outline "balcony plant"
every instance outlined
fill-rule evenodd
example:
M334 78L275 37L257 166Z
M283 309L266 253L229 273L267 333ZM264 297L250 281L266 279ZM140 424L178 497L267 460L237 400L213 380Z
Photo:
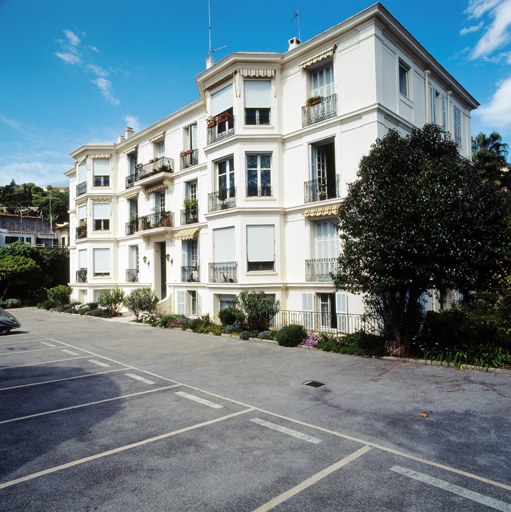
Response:
M221 203L221 209L226 209L227 207L226 201L227 199L227 193L226 189L221 189L217 194L217 198Z
M228 121L228 120L232 117L230 113L226 112L223 113L218 115L217 118L217 122L220 123Z
M183 207L188 211L195 211L198 205L198 200L195 198L186 198L183 203Z
M319 104L324 100L324 97L322 96L311 96L313 97L309 97L306 101L306 106L309 107Z
M169 212L164 212L161 219L164 227L171 227L171 220Z
M327 185L324 183L319 183L318 185L319 195L319 199L321 200L325 200L326 198L326 193Z
M206 119L207 127L209 128L213 128L216 126L217 122L217 118L215 116L211 116Z

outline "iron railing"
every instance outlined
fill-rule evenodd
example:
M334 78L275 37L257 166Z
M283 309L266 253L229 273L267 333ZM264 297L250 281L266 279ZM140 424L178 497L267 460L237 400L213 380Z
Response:
M138 217L137 217L126 223L126 228L125 233L127 236L135 234L137 232L138 224Z
M236 207L236 187L231 187L231 188L223 190L220 192L216 191L208 194L208 212L212 212L226 209ZM219 199L218 195L219 197L225 197L225 199Z
M192 208L187 208L183 210L181 210L181 225L197 223L198 221L198 207L190 207Z
M311 282L331 282L332 278L331 273L335 274L338 269L338 258L321 258L319 259L309 259L305 260L306 270L306 281Z
M200 267L199 265L195 265L193 266L182 266L181 269L181 281L184 282L199 282L200 280L200 276L199 271Z
M76 271L76 282L79 283L86 283L87 281L87 268L82 268Z
M285 326L294 324L301 325L309 332L323 332L345 334L351 334L357 331L368 328L365 317L363 315L327 312L329 313L280 310L272 321L270 325L272 329L279 329Z
M340 197L339 190L340 175L335 175L335 180L327 179L323 181L317 180L312 180L304 182L304 202L307 203L336 198Z
M88 183L84 182L79 184L76 186L76 196L82 195L82 194L86 193L87 189L87 184Z
M158 228L165 227L174 227L174 216L173 212L167 211L160 211L153 214L148 215L137 218L137 223L136 230L141 231Z
M235 116L228 115L225 120L221 121L223 115L219 115L214 118L214 125L208 125L207 132L207 143L208 145L219 140L229 137L235 134L234 125Z
M197 165L198 163L198 149L192 149L194 150L189 150L185 152L185 154L180 156L180 168L183 169L193 166Z
M126 282L138 282L139 280L139 269L127 269L126 272Z
M76 228L76 239L80 239L88 237L87 236L87 225L83 225Z
M272 190L271 186L267 186L255 187L247 186L247 197L261 197L266 196L271 197L272 195Z
M333 95L325 97L317 105L302 106L302 127L304 127L336 116L337 94L333 94Z
M166 157L161 157L151 162L143 165L137 170L135 181L138 181L153 175L158 174L163 172L172 173L174 168L174 160L170 158Z
M130 174L126 179L126 188L130 188L134 186L138 178L138 174L136 171L134 174Z
M216 283L237 283L237 276L238 262L223 262L219 263L209 263L209 282Z

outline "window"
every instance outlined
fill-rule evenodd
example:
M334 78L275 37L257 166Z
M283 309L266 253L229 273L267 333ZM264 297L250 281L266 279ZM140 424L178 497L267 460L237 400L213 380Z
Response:
M197 292L195 291L189 291L188 294L189 294L190 308L190 315L193 316L197 316Z
M401 61L399 63L399 92L405 96L409 98L409 73L410 67Z
M198 250L198 239L182 240L182 282L199 282Z
M110 187L110 159L93 159L93 165L94 187Z
M164 212L165 210L165 191L161 192L156 192L154 195L155 207L155 211L158 212Z
M305 202L312 202L339 197L338 184L338 177L336 173L335 150L335 146L334 142L324 142L319 144L310 146L310 181L306 182L305 195Z
M338 258L339 254L339 236L335 226L334 221L328 221L324 222L317 222L315 225L315 255L316 259Z
M244 83L245 120L245 125L270 125L271 98L271 80L245 80Z
M332 64L326 67L316 71L312 73L311 77L312 81L312 96L319 96L326 97L331 96L334 92L334 81Z
M271 155L247 155L247 196L271 196Z
M229 262L235 262L235 227L226 227L228 228L213 229L214 253L214 263Z
M94 231L108 231L110 228L109 222L110 216L110 203L93 203L93 213Z
M229 159L217 163L218 177L218 191L225 192L226 198L235 197L235 187L234 164L234 158Z
M185 183L185 198L188 199L197 199L197 180Z
M78 183L81 184L86 182L87 178L87 166L85 161L81 163L80 164L78 168Z
M446 100L445 96L440 93L435 87L430 87L431 107L431 122L440 126L446 131Z
M220 310L224 309L231 306L235 297L235 295L231 295L223 294L219 296L219 304Z
M212 115L218 120L215 128L216 132L214 138L218 138L229 134L227 132L232 130L234 126L233 119L233 86L231 84L212 95Z
M128 155L128 159L129 175L133 175L136 173L137 161L137 152L135 151L129 154Z
M78 223L79 225L83 225L87 222L86 206L85 204L78 206Z
M189 149L194 150L198 148L197 131L197 124L195 123L191 125L189 125L186 129L186 141L185 145L186 149Z
M161 158L165 156L165 144L164 140L163 140L156 143L155 142L156 148L156 154L157 158Z
M94 276L110 276L110 249L106 248L101 248L99 249L93 249Z
M129 213L130 221L134 221L137 218L138 214L138 201L135 199L129 199L128 201L129 209Z
M275 258L274 251L274 225L253 225L247 227L247 271L268 270L274 270L274 262Z
M456 144L460 147L462 147L462 127L461 112L457 107L453 107L454 127L454 139Z

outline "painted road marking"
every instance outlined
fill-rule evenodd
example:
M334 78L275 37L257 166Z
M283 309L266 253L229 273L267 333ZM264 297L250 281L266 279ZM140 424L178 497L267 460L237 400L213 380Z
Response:
M35 478L73 467L87 462L95 460L132 449L137 447L142 446L161 440L166 439L179 434L194 430L236 417L254 410L250 408L245 410L202 423L164 434L135 443L110 450L91 456L35 473L13 480L0 484L0 490L23 482L29 481Z
M60 363L62 362L85 358L90 356L79 356L77 357L69 358L56 360L46 361L31 363L23 364L19 365L3 366L0 367L0 370L5 369L9 369L25 367L36 366L47 364Z
M71 355L78 355L80 354L67 349L64 349L61 351Z
M468 499L503 512L511 512L511 504L506 503L478 493L430 476L398 466L394 466L390 468L393 471L408 477L439 488Z
M155 384L155 382L147 379L143 377L133 374L129 373L125 375L127 376L145 383L150 384Z
M57 346L51 343L42 341L41 343L40 341L40 343L49 347L53 347Z
M265 504L253 511L254 512L266 512L273 509L278 505L298 494L327 476L353 461L366 453L372 449L372 446L366 445L355 452L306 480L289 490L274 498Z
M92 359L88 361L102 367L110 367L110 365L93 359Z
M289 435L297 438L314 444L318 444L322 442L321 440L294 430L257 418L249 420L255 423L266 427Z
M177 392L176 394L185 398L216 409L223 408L223 406L215 403L208 400L197 397L184 392Z

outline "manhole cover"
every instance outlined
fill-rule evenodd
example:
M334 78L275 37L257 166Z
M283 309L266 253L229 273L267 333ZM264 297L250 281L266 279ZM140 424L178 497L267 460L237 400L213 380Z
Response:
M304 382L304 385L318 388L324 386L326 383L313 380L308 381Z

